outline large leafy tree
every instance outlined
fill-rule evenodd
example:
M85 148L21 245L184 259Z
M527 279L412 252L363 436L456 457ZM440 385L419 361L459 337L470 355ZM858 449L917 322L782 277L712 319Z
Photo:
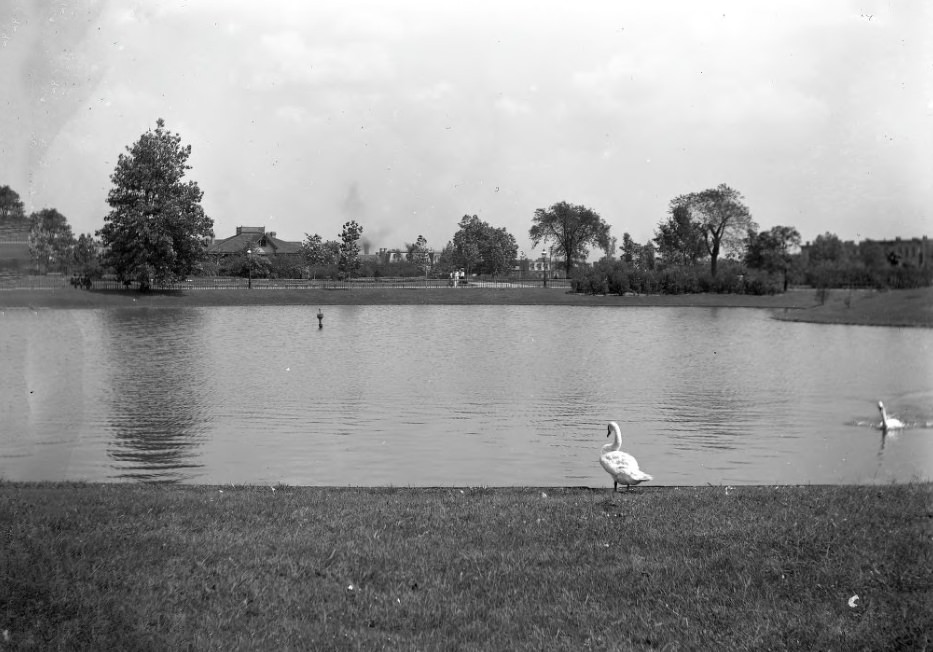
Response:
M47 271L53 267L61 268L69 263L75 242L72 230L65 217L55 209L43 209L31 214L29 218L30 226L28 238L28 245L31 254L36 261L38 268Z
M163 283L187 276L197 269L213 236L213 222L205 213L200 203L203 195L196 182L183 180L187 170L192 169L187 163L192 146L182 146L180 136L165 129L163 120L159 119L155 130L149 130L120 157L111 178L114 185L107 196L111 211L105 218L105 226L97 232L105 249L105 262L112 267L120 278L140 280L140 288L148 288L151 279Z
M554 254L564 256L566 273L569 276L576 261L585 259L588 254L588 247L593 246L605 250L610 248L610 226L593 210L581 205L575 205L560 201L547 209L538 208L535 212L529 234L534 248L541 242L552 243Z
M793 256L799 249L801 242L801 236L795 228L787 226L774 226L770 230L758 233L753 230L748 231L745 259L746 264L751 268L762 269L772 273L783 272L783 286L785 293L788 288L788 274Z
M481 220L475 215L464 215L458 224L459 228L453 239L454 256L458 266L463 267L467 273L476 272L488 274L495 276L506 273L510 270L518 252L518 246L514 237L504 227L496 228Z
M489 225L482 221L475 215L464 215L459 222L459 227L452 240L454 255L455 266L464 268L467 274L479 269L482 262L481 245L486 229Z
M712 276L716 276L718 260L721 254L740 254L744 248L747 233L749 229L757 230L757 225L752 219L749 209L743 202L744 198L741 193L725 184L721 184L715 188L676 197L671 203L671 212L680 207L686 208L692 220L699 225L706 251L710 257L710 271Z
M703 233L701 224L692 220L689 205L678 204L670 207L668 220L658 225L654 239L658 252L665 261L675 264L686 265L693 265L706 255Z
M361 262L359 256L360 252L360 248L358 243L362 235L363 229L356 221L351 220L345 223L342 228L340 239L338 265L338 270L342 278L347 278L355 276L360 268Z

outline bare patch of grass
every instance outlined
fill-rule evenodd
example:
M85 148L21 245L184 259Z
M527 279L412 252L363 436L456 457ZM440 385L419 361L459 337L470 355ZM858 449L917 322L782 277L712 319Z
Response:
M0 627L3 647L53 649L345 649L586 649L920 649L933 643L929 604L933 594L931 484L879 487L764 487L644 488L625 494L583 489L425 489L241 487L171 487L140 485L2 484L0 488Z

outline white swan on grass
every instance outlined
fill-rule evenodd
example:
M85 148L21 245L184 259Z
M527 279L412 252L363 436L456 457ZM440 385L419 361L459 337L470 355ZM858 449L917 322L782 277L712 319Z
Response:
M881 419L880 428L884 431L895 429L903 429L906 425L896 418L888 416L885 408L883 402L879 401L878 404L878 408L881 414Z
M621 430L616 422L609 422L607 436L614 435L613 442L602 447L602 453L600 457L601 466L614 478L614 485L613 492L615 493L619 484L625 484L628 492L633 485L652 480L652 476L640 470L637 460L630 454L620 451L621 445Z

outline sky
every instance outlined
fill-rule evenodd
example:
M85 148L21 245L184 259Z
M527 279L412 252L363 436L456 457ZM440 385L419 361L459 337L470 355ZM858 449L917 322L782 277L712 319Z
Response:
M116 159L160 118L192 148L188 178L197 182L218 239L233 235L237 226L264 226L284 240L303 240L308 233L337 240L343 223L355 218L369 247L403 247L421 235L437 250L451 240L464 214L512 232L526 257L541 256L527 236L535 210L563 201L586 206L602 216L620 242L625 231L641 244L651 239L674 197L725 183L741 192L759 228L795 226L805 242L829 231L848 241L933 235L933 5L923 0L717 1L538 0L531 2L492 0L265 0L4 0L0 5L0 183L18 191L28 212L53 207L66 216L76 235L102 228Z

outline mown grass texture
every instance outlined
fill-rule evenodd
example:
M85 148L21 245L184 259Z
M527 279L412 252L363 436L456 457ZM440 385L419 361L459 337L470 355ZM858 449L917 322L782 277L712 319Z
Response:
M833 289L826 291L826 300L824 304L801 310L788 310L776 313L777 318L787 320L836 324L911 327L933 327L933 287L886 291Z
M476 489L193 487L111 484L18 484L0 483L0 649L712 649L923 649L933 645L930 605L933 594L933 490L928 483L877 487L645 487L612 495L611 490L510 488Z
M813 292L796 291L780 295L765 296L722 294L607 296L576 294L563 289L547 288L479 288L407 289L391 288L323 289L153 291L144 293L133 291L83 291L71 289L43 290L0 290L0 308L65 309L201 307L263 305L267 306L392 305L523 305L610 306L745 307L769 309L804 308L816 305L817 299Z

